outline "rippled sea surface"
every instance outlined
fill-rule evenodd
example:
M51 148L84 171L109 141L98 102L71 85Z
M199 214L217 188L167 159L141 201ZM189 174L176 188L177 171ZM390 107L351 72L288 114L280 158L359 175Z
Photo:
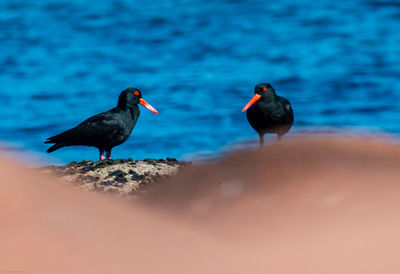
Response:
M97 159L97 149L83 147L65 148L48 155L44 153L48 146L42 143L48 137L74 126L90 116L114 107L121 90L131 86L139 88L147 101L160 111L160 115L155 115L144 108L133 133L126 143L113 149L113 156L117 158L182 157L218 152L234 144L249 140L257 142L257 135L249 125L241 109L252 96L255 84L262 82L270 82L279 94L291 100L295 113L295 123L290 135L295 135L305 129L324 128L348 129L353 127L368 132L400 133L400 66L400 2L392 0L311 1L307 0L257 1L253 0L207 1L184 0L180 1L108 1L76 0L62 1L38 0L34 1L2 0L0 4L0 138L10 150L33 151L43 162L67 162L72 160Z

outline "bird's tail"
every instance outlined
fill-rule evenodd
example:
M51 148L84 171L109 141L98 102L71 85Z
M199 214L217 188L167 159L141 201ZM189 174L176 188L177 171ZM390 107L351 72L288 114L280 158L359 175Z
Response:
M52 152L61 148L67 145L60 143L56 143L48 149L47 150L48 153ZM49 143L54 143L53 141L49 140L45 142L46 144Z
M64 144L55 144L48 149L47 150L48 153L52 152L61 148L65 146Z

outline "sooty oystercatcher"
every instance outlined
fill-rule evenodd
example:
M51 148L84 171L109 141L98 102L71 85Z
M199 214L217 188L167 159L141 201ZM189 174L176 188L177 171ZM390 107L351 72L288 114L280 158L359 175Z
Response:
M245 106L242 111L243 112L247 110L247 118L251 126L259 133L260 141L260 145L263 146L263 136L267 133L276 133L279 142L282 136L288 132L293 124L294 118L293 110L289 101L281 96L276 95L274 88L269 84L261 83L255 86L255 93L251 100Z
M104 150L106 153L106 157L111 160L111 150L113 147L121 144L127 140L139 117L140 111L138 104L141 104L154 113L158 114L158 111L155 109L144 100L140 91L135 88L127 88L120 94L117 106L109 111L92 116L75 127L47 139L46 143L55 143L46 151L49 153L63 147L76 145L91 146L98 148L100 153L100 160L104 160Z

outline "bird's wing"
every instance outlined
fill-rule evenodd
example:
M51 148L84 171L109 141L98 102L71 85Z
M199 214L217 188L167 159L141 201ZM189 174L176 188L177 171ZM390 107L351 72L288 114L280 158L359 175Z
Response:
M285 98L281 97L282 98L282 102L285 109L286 109L290 116L291 122L295 121L294 120L294 115L292 107L290 102Z
M62 143L67 145L82 144L86 144L94 141L105 136L111 135L115 132L121 131L123 127L119 121L119 120L115 118L113 114L108 112L104 112L91 117L81 123L77 126L52 137L48 138L47 143Z

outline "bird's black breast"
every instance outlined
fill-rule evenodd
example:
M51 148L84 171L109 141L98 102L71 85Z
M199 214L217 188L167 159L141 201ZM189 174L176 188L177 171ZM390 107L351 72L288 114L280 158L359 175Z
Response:
M287 99L278 96L275 100L266 102L262 101L259 101L249 108L247 112L247 118L250 124L254 129L260 133L274 133L285 134L290 128L293 123L293 111L290 103Z
M106 126L106 132L104 132L103 136L106 142L105 148L111 148L117 145L119 145L126 141L129 137L140 115L140 111L138 106L135 107L117 111L113 115L112 120L110 120Z

